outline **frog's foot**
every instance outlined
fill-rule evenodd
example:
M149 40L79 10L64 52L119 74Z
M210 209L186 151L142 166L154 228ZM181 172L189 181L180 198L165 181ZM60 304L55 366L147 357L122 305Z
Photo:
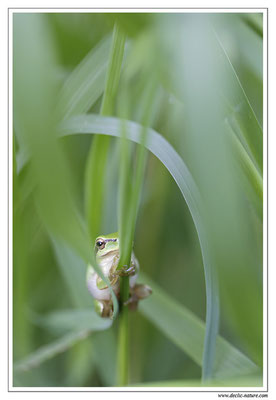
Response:
M152 294L152 290L150 286L143 284L136 284L133 289L132 289L139 300L145 299L146 298Z
M135 275L136 272L135 265L132 264L129 268L126 264L126 266L124 266L115 272L121 277L124 277L131 276Z
M137 309L139 301L146 298L152 294L152 289L147 285L140 284L136 284L131 290L131 295L128 300L124 303L124 305L128 305L129 309L133 311L135 311Z
M94 300L94 307L97 314L104 318L112 318L113 314L113 304L111 300L108 301L104 300Z

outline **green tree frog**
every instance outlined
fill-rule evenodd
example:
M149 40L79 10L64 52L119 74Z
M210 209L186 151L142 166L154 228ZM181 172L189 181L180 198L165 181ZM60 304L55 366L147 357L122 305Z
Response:
M96 261L103 273L109 280L113 290L119 300L120 296L120 276L129 276L130 297L127 303L130 309L136 309L139 301L149 296L152 292L151 288L146 285L137 284L136 282L139 270L139 263L132 250L130 266L117 270L119 259L119 240L118 233L113 233L106 236L102 235L97 238L95 242ZM96 272L92 266L88 264L87 273L87 286L89 291L94 298L95 308L98 313L103 317L112 317L113 311L113 306L110 291L106 284Z

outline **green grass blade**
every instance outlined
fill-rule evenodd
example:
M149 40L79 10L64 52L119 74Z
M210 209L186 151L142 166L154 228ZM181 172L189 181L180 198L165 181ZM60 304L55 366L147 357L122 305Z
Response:
M217 279L210 257L206 235L204 230L203 213L203 207L199 192L191 175L185 164L181 158L168 142L160 135L152 129L148 129L146 146L164 165L168 170L176 182L188 206L197 230L202 253L205 274L206 286L207 309L206 316L206 330L204 352L204 361L203 376L207 379L212 373L215 355L216 338L218 330L219 316L219 309ZM61 134L65 135L79 133L88 134L95 133L120 137L121 133L121 120L114 118L91 115L85 116L78 116L64 122L61 128ZM141 126L135 122L125 121L126 126L127 138L137 143L142 143Z
M116 23L113 30L111 50L110 54L106 81L103 99L101 109L101 115L109 115L113 113L114 109L114 104L115 98L119 84L120 76L122 67L124 52L126 37Z
M88 261L90 257L89 241L86 227L81 221L76 207L74 194L70 182L69 169L56 134L56 126L57 116L55 112L55 103L57 95L57 88L53 79L53 73L56 63L54 50L49 28L46 17L42 14L14 14L14 118L25 149L28 149L31 158L30 169L30 175L35 189L35 199L38 212L47 229L56 235L62 237Z
M105 170L110 142L110 138L103 138L95 137L93 139L87 161L85 175L85 213L89 228L89 232L91 240L91 244L95 242L95 238L101 233L101 227L103 204L103 199Z
M93 140L87 162L85 181L85 206L86 216L88 223L90 238L94 241L96 236L100 234L101 218L103 207L103 201L104 179L110 138L103 138L97 137ZM116 24L113 30L113 34L111 48L109 56L108 68L104 92L101 108L101 115L107 115L113 112L115 98L118 88L124 53L125 40L125 36L120 30ZM113 316L115 319L118 309L118 303L112 290L112 295L114 307L114 312ZM96 263L94 258L94 265Z
M253 191L255 209L261 221L263 217L263 180L259 170L258 170L242 144L230 126L228 124L230 139L232 144L238 161L246 177L251 190L250 189L251 194ZM249 196L250 199L253 196Z
M137 158L135 171L132 182L130 176L131 165L130 158L130 149L127 142L127 132L128 126L122 121L121 158L120 199L119 222L119 232L121 247L121 255L118 267L119 268L123 265L128 265L130 261L132 246L134 240L135 226L138 212L140 196L141 192L146 162L146 144L148 137L148 128L152 111L152 106L156 92L156 82L154 78L152 78L145 92L143 104L141 127L141 133L140 131L141 140L140 145L137 150ZM127 115L126 106L122 115Z
M148 138L146 144L147 149L153 153L166 167L173 177L179 187L189 206L194 206L193 214L197 214L199 210L197 205L199 197L199 193L195 183L188 169L182 159L169 143L162 136L152 129L148 127ZM114 117L105 117L93 114L83 115L73 117L68 120L63 122L60 126L60 136L63 136L79 134L99 134L121 138L121 120ZM140 124L132 121L123 121L126 126L127 138L136 143L141 143L142 138L141 136L142 128Z
M131 155L129 144L126 139L126 133L124 124L122 124L120 150L120 162L119 193L119 202L118 219L120 248L120 257L117 269L119 269L126 265L130 265L132 246L132 241L129 242L129 234L128 227L131 222L130 216L131 202L131 193L132 189L129 183L130 173L130 153ZM121 313L119 319L119 331L117 357L117 374L116 378L118 386L127 386L129 379L128 380L129 360L129 324L128 307L123 305L129 299L129 277L120 277L120 299Z
M103 190L105 171L110 139L106 138L95 137L92 143L87 162L85 182L85 203L86 217L88 221L89 230L91 239L94 240L100 233L101 217L103 206ZM101 109L101 115L105 115L112 114L113 110L115 97L119 83L124 51L125 40L125 36L115 24L113 34L106 81L103 99Z
M102 94L104 89L104 85L105 81L108 64L108 59L111 43L111 37L106 37L96 47L92 49L70 75L66 81L61 91L59 99L59 105L61 114L65 119L73 115L87 112Z
M119 200L119 221L120 257L117 269L119 269L126 265L130 265L137 216L146 162L146 151L145 144L147 140L147 130L146 126L148 126L151 113L156 84L153 78L150 84L145 91L144 106L142 112L141 145L138 146L137 153L136 165L134 174L131 174L131 155L130 144L127 140L127 127L122 121L121 130L120 177ZM120 282L121 304L122 313L121 311L119 338L118 355L118 386L126 386L128 383L129 360L128 353L129 340L128 335L128 307L124 306L129 297L129 277L122 277ZM128 113L128 104L129 100L127 91L125 91L120 107L120 114L126 116Z
M263 38L263 14L261 13L252 13L248 14L242 14L242 17L241 17L245 24L246 24L261 38Z
M241 135L241 139L246 146L259 170L262 172L263 168L263 134L261 126L250 103L237 74L225 49L222 43L216 34L217 40L224 57L222 60L222 70L225 71L225 75L227 78L227 87L225 91L227 98L226 97L227 107L230 107L228 120L231 126L238 126L238 129ZM237 129L233 128L234 132Z
M24 372L37 367L44 362L63 352L67 350L79 341L85 339L89 333L89 331L77 331L75 332L71 332L56 340L47 345L45 345L40 348L22 360L15 363L14 366L14 373L20 372Z
M70 296L75 307L83 308L88 306L93 307L93 301L87 289L86 284L86 271L87 265L84 260L80 257L65 243L53 237L52 238L52 244L60 271L68 289Z
M85 276L78 267L84 263L86 264L94 258L94 253L90 243L86 225L83 221L76 207L76 203L70 183L69 169L56 134L56 117L54 110L57 91L50 72L54 70L55 63L54 54L47 21L42 14L17 14L15 18L14 31L14 57L15 61L14 82L14 111L19 132L31 156L30 171L33 184L36 188L35 195L36 205L40 216L52 238L58 238L55 243L62 271L76 304L88 306L89 296L85 282ZM94 268L110 288L114 305L114 317L118 309L117 299L109 283L94 261ZM25 57L28 50L30 57ZM76 254L75 258L72 253Z

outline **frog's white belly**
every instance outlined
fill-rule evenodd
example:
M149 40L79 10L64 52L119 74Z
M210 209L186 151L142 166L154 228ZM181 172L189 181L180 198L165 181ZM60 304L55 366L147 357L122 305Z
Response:
M97 281L98 275L90 264L87 271L87 283L88 289L91 294L95 299L100 300L110 300L111 296L110 291L108 288L103 289L99 289L97 285ZM100 260L99 265L104 275L108 277L110 269L113 265L114 259L114 254L109 255L107 254ZM133 287L135 284L138 276L139 264L133 252L132 254L131 263L135 264L137 272L135 275L130 277L129 282L130 287ZM120 281L118 280L112 288L117 296L120 289ZM118 262L118 256L117 258L117 264Z

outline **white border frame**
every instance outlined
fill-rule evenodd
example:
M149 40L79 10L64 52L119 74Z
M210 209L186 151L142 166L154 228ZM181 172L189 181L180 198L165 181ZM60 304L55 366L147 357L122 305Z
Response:
M54 8L41 7L37 8L20 8L12 7L8 9L8 46L9 62L8 74L9 78L8 87L8 146L9 150L8 165L9 169L8 173L9 211L8 219L9 221L8 238L9 242L8 267L8 276L9 284L8 291L9 313L8 317L9 325L9 347L8 362L9 366L8 377L8 390L11 392L194 392L198 393L207 392L223 393L221 392L252 392L256 393L268 391L268 256L267 252L268 248L268 226L267 222L268 218L268 172L267 168L268 164L268 106L267 102L268 98L268 56L267 52L268 46L268 40L267 36L268 28L268 8L217 8L213 7L205 8L133 8L64 8L60 7ZM263 184L264 188L263 195L263 380L264 384L258 391L256 387L215 387L204 387L198 388L179 387L175 388L171 387L166 388L162 387L147 388L145 387L122 387L118 388L114 387L93 387L89 388L75 387L12 387L12 380L13 375L12 366L12 334L13 330L12 321L12 296L13 271L12 242L13 235L12 228L12 168L13 158L12 143L13 121L12 112L13 108L12 85L12 45L13 41L12 32L12 17L14 12L25 13L85 13L89 12L98 13L122 13L124 12L165 13L263 13L263 133Z

